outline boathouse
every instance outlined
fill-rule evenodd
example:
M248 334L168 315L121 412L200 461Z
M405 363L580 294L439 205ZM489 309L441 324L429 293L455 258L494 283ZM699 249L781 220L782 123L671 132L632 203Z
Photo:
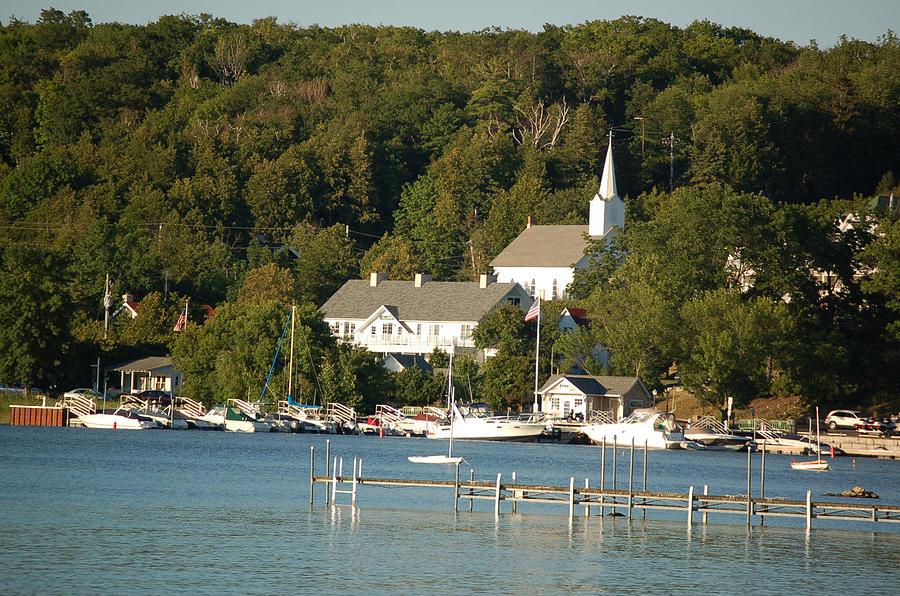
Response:
M175 367L171 359L167 357L153 356L130 361L108 369L108 371L119 373L118 388L109 394L131 394L146 390L161 390L176 393L183 383L183 376Z
M586 420L593 410L607 412L615 419L625 418L635 409L653 407L652 395L638 377L575 375L553 375L538 391L541 402L541 411L555 417L581 416Z

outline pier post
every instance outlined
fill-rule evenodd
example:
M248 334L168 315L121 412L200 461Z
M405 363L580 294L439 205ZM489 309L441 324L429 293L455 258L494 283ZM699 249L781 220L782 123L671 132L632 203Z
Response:
M501 478L502 474L498 473L497 477L495 499L495 516L499 516L500 510L501 486Z
M572 521L574 517L574 477L570 477L569 494L569 520Z
M357 457L354 457L354 462L352 484L352 492L351 505L354 509L356 506L357 495L358 479L358 475L362 475L361 474L362 461L360 457L357 464Z
M617 490L617 484L616 480L617 472L617 439L615 435L613 438L613 471L612 478L613 484L612 488L614 491ZM614 499L617 503L618 499L614 497Z
M513 491L513 496L511 508L514 515L517 511L517 502L514 498L517 496L515 491ZM512 474L512 484L516 486L517 480L517 476L515 470Z
M586 505L585 506L585 517L589 517L590 515L590 501L588 500ZM590 488L589 478L585 478L585 489Z
M454 513L458 512L459 484L459 474L460 462L456 462L455 478L454 493Z
M688 526L691 527L692 525L692 518L694 503L694 485L690 485L687 501L688 517Z
M311 455L310 464L310 485L309 504L311 508L313 506L314 486L314 465L315 459L314 457L315 447L311 445L310 450Z
M473 512L473 507L474 499L470 496L474 494L474 489L470 486L468 495L470 495L469 502L469 506L468 508L469 512ZM474 469L470 469L470 483L474 482Z
M760 495L760 499L765 499L765 467L766 459L765 442L763 442L761 454L761 470ZM761 528L764 524L764 515L761 514L759 518ZM765 509L765 506L762 507Z
M330 455L330 439L327 439L326 442L325 463L326 461L325 476L327 477L331 475L330 466L331 462ZM329 492L326 487L325 494L325 502L326 508L329 504Z
M806 510L805 514L806 524L806 529L811 530L812 509L811 496L811 492L809 489L806 494Z
M748 444L747 451L747 486L746 521L748 528L751 523L751 518L753 510L751 490L751 449Z
M600 513L601 519L604 515L604 507L605 497L603 494L605 487L605 474L606 452L606 439L604 435L601 444L601 462L600 485L601 492L600 501Z
M648 450L648 441L646 438L645 440L643 456L643 485L642 489L645 493L647 490L647 472ZM642 519L645 519L646 513L646 507L642 507ZM642 501L642 505L646 505L646 497Z
M628 493L628 519L631 520L632 518L633 490L633 480L634 458L634 447L635 449L634 437L632 437L630 457Z
M704 506L702 516L702 523L705 524L707 523L708 509L708 503L704 501ZM703 492L704 496L708 495L708 485L704 485Z

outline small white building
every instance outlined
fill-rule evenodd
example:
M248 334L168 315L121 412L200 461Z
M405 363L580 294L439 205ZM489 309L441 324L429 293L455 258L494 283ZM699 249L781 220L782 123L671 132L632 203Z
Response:
M499 282L514 282L526 289L532 297L541 296L544 300L567 299L567 286L573 282L575 270L586 268L591 258L585 254L589 239L610 238L625 227L625 202L617 195L612 148L612 133L610 139L600 186L596 194L589 204L589 225L532 225L530 216L526 229L503 250L491 263Z
M479 282L435 282L426 274L417 274L414 281L386 280L382 274L372 273L369 280L349 280L319 309L335 336L383 356L391 353L428 355L436 348L448 352L476 354L472 332L483 316L493 309L509 303L527 311L533 301L522 287L514 283L497 283L492 275L482 274Z
M121 364L110 369L110 371L119 373L118 387L114 390L110 390L110 394L131 394L146 390L158 390L169 391L176 394L183 383L183 376L174 366L170 357L146 357Z
M614 419L626 418L634 409L653 407L652 395L638 377L571 375L554 375L537 391L541 401L541 411L555 417L564 417L580 415L587 420L592 410L609 412Z

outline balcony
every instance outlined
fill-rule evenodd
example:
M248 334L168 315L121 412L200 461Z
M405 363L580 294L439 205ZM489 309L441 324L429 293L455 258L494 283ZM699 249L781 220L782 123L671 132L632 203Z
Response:
M446 350L451 347L475 349L475 344L471 338L462 339L454 336L404 335L382 335L359 334L352 336L342 336L341 341L354 344L374 352L412 352L424 354L430 353L436 347Z

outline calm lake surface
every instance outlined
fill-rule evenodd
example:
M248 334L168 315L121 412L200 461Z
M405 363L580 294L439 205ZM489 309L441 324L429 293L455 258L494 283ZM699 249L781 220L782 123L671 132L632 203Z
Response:
M337 508L324 506L324 486L317 485L314 506L309 508L310 446L315 446L318 474L324 474L325 441L330 438L332 455L344 456L344 474L350 475L353 457L362 457L365 477L453 479L453 467L410 464L406 456L445 453L447 442L420 439L179 431L118 431L0 426L0 579L4 593L192 593L279 594L408 593L743 594L894 593L900 585L900 524L815 520L808 534L802 520L767 518L763 528L755 516L749 530L743 516L710 514L710 524L687 526L685 515L649 510L645 519L584 518L581 506L570 523L566 505L519 504L515 516L506 502L495 519L492 501L477 501L471 514L466 499L454 515L452 490L360 487L357 509L349 507L349 495L339 495ZM566 486L573 475L577 486L599 486L601 449L592 446L455 442L454 454L466 457L461 476L474 469L476 479L510 482L514 470L520 483ZM845 501L824 495L860 485L880 495L879 504L900 505L900 461L835 458L833 472L817 473L790 470L790 456L766 455L765 495L803 500L808 489L816 501ZM692 484L698 493L706 483L711 494L746 494L747 454L712 452L649 452L647 489L685 493ZM615 455L618 488L628 488L629 452L619 448ZM752 456L752 494L759 495L760 455ZM634 489L642 487L642 451L635 455ZM607 451L606 484L612 483L613 453Z

